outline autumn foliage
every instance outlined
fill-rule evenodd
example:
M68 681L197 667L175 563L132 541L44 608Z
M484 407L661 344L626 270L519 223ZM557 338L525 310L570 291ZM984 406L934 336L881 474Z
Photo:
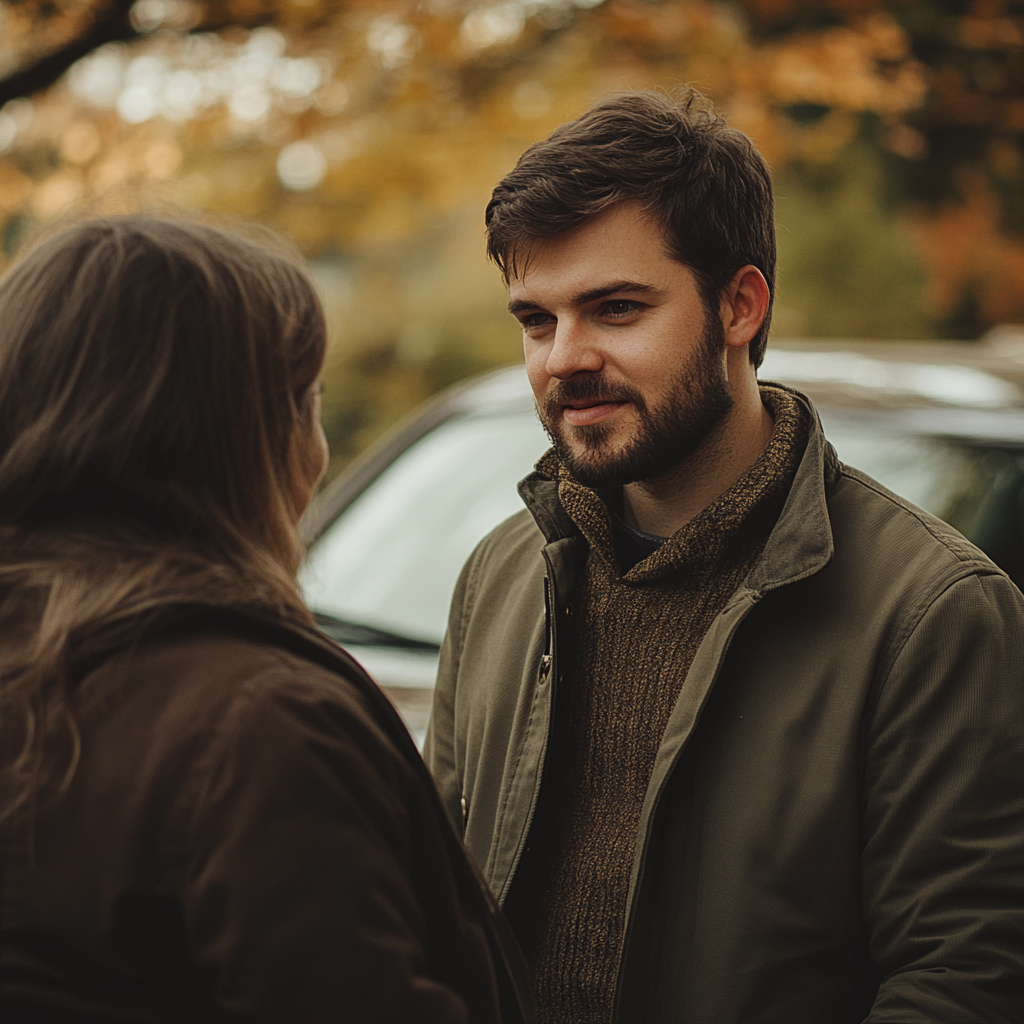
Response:
M352 394L336 392L337 433L356 438L379 429L379 420L461 373L515 357L515 334L500 321L500 286L482 262L478 218L489 189L525 147L611 90L696 83L761 148L777 172L782 263L779 329L789 333L976 337L993 324L1024 319L1024 5L1007 1L878 0L574 0L425 0L136 0L6 0L0 12L0 222L7 259L27 231L75 206L172 205L262 221L291 237L314 262L330 301Z

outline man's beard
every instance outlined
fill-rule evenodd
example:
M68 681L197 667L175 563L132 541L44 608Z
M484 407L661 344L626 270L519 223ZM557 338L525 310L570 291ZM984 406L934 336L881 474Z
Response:
M722 358L725 340L718 315L706 315L704 334L692 360L674 376L665 402L652 411L638 391L627 384L609 384L599 376L571 378L556 385L544 398L537 411L561 462L579 482L591 487L613 486L658 478L688 459L733 408ZM638 433L618 452L605 451L613 428L609 424L601 423L571 428L573 440L581 450L574 452L564 437L567 429L561 422L562 406L568 402L603 402L631 402L639 419Z

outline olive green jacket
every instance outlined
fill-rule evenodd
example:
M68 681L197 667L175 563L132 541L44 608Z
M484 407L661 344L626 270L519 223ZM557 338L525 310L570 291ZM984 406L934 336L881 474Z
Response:
M689 670L662 739L643 807L633 870L616 1006L618 1022L653 1024L1021 1024L1024 1004L1024 599L1004 574L956 531L838 461L816 420L787 503L758 563L710 628ZM535 472L519 486L527 507L483 540L465 567L454 597L425 752L447 809L500 901L508 893L538 799L559 675L558 637L587 544L558 501L556 483Z

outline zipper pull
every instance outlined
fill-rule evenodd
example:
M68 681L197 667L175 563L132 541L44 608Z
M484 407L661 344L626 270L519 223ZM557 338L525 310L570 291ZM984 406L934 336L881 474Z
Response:
M541 659L540 664L540 669L539 682L542 684L546 682L551 671L552 657L550 654L544 654Z

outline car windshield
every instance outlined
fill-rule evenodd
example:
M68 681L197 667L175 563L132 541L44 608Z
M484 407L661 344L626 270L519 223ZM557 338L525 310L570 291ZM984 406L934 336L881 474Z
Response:
M368 635L387 636L439 645L446 627L449 602L459 571L478 541L502 520L524 508L515 486L546 448L547 440L532 411L502 415L467 415L443 423L407 449L350 504L313 547L299 576L308 605L328 624L366 626ZM989 498L1003 479L1020 489L1020 458L1012 454L893 429L882 420L870 416L821 410L825 432L843 461L858 468L916 504L946 519L983 546ZM339 638L360 643L357 635Z

